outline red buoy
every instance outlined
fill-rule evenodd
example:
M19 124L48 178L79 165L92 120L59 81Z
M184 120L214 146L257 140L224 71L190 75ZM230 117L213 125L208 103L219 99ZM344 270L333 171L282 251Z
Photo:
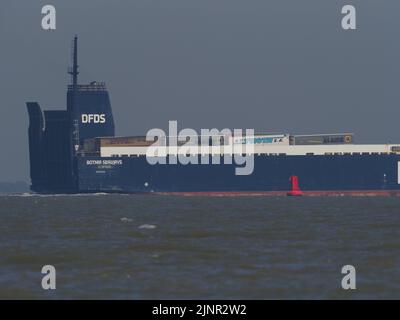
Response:
M291 192L290 190L287 194L287 196L302 196L303 194L304 193L300 190L298 181L298 177L293 175L292 177L291 175L289 179L291 183Z

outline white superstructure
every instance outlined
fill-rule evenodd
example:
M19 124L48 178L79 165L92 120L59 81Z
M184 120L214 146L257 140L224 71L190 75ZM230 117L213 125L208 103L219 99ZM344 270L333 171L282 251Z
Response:
M381 154L400 153L400 144L354 144L351 135L351 141L348 134L343 135L345 142L340 144L329 143L327 144L313 144L315 139L323 137L328 139L338 137L341 135L330 135L290 136L286 134L276 134L274 135L258 135L242 137L227 137L221 140L224 145L215 145L214 142L219 140L219 135L211 145L188 145L188 143L181 143L177 146L168 146L158 145L157 150L155 155L159 156L172 155L219 155L241 153L263 155L286 155L290 156L307 155L342 155ZM149 148L154 142L147 142L143 136L140 143L114 143L116 142L100 144L99 151L101 157L141 156L148 155ZM292 144L295 138L299 138L299 142L312 143L298 145ZM309 137L309 142L303 139ZM125 139L122 137L114 139Z
M276 146L254 146L253 154L280 155L320 155L369 154L380 154L399 153L400 145L384 144L361 144L357 145L324 145L314 146L316 145L300 146L292 145L284 146L280 145ZM183 148L159 147L162 154L189 154L185 151L190 150L190 154L211 154L215 155L222 154L232 154L232 147L195 147L191 147ZM103 157L124 156L135 156L146 155L148 147L127 147L120 146L116 147L102 147L99 154ZM392 151L394 146L397 151Z

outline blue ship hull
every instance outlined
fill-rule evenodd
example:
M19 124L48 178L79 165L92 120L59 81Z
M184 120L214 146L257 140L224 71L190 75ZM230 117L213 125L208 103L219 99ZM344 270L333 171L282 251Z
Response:
M298 176L300 187L303 191L365 191L372 190L393 191L400 190L398 166L400 155L391 154L385 155L381 154L375 155L313 155L291 156L282 155L278 156L256 155L254 161L254 170L251 175L243 176L234 175L236 166L224 164L218 165L180 165L149 165L145 156L137 157L102 158L98 157L78 157L77 162L79 192L121 192L125 193L158 192L164 193L183 192L284 192L290 190L289 178L293 175ZM118 163L109 165L108 161L114 161ZM102 164L92 164L94 160Z

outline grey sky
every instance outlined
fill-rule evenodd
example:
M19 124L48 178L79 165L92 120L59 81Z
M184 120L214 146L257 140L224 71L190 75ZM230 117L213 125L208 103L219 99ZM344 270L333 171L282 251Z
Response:
M259 131L301 133L353 131L358 142L400 142L399 118L400 82L400 46L398 36L400 24L400 2L396 0L337 1L333 0L136 0L127 1L85 0L45 0L2 0L0 7L0 57L1 61L0 84L0 141L1 145L0 180L28 180L29 174L26 101L38 101L44 109L64 108L66 104L67 67L69 63L71 41L74 34L79 34L80 48L80 82L106 81L110 91L117 131L119 135L143 134L153 127L167 128L168 120L178 120L179 127L206 128L254 128ZM354 4L357 9L358 31L345 31L340 28L341 8L345 4ZM41 7L46 4L54 4L57 10L57 31L43 31L40 26Z

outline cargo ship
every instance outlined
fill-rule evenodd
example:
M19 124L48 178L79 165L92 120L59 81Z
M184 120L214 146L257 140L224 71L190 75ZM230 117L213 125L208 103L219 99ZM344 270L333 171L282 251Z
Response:
M238 140L233 136L221 134L216 138L223 140L222 147L214 148L213 143L217 136L209 135L210 147L191 155L210 159L223 158L229 150L233 156L237 144L251 145L253 164L252 174L236 175L237 164L220 161L219 165L209 161L199 164L168 161L177 157L177 145L168 144L165 148L166 164L154 163L149 159L148 150L155 143L144 136L116 137L110 98L105 83L95 81L88 84L78 84L78 40L75 36L72 47L73 59L69 72L72 82L68 85L66 110L42 110L38 102L26 102L29 118L29 145L31 190L38 193L143 193L200 195L400 195L400 144L355 144L353 133L303 135L279 134L255 134Z

